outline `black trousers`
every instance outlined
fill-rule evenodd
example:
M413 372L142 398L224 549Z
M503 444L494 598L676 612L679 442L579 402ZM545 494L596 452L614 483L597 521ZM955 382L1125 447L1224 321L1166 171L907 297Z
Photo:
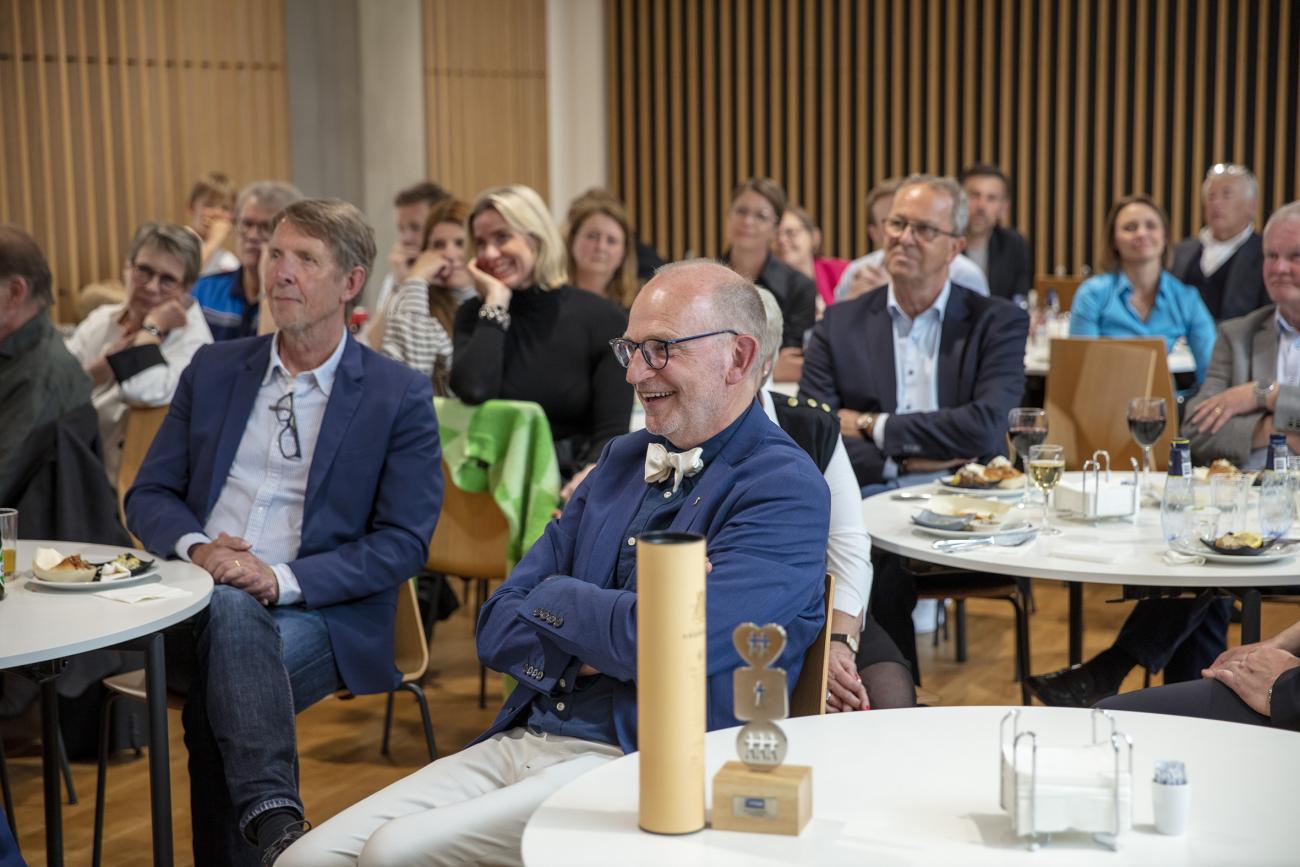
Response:
M1108 710L1132 711L1192 717L1266 726L1270 725L1269 718L1255 712L1228 687L1216 680L1201 678L1164 686L1124 693L1102 700L1096 706Z
M917 599L917 587L915 577L903 567L901 557L874 548L872 553L874 576L868 611L910 666L915 683L920 684L920 675L912 615Z
M1146 599L1139 601L1121 628L1114 645L1126 652L1151 673L1164 671L1165 684L1201 679L1201 669L1208 667L1226 649L1227 631L1231 610L1231 601L1206 590L1194 598Z

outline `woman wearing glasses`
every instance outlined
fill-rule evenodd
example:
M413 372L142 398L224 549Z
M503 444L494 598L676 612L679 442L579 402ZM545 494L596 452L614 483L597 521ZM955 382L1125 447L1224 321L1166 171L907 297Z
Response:
M1186 338L1196 362L1195 383L1203 382L1215 340L1215 324L1198 291L1180 282L1167 271L1170 250L1168 220L1162 209L1147 196L1135 195L1120 199L1112 207L1107 218L1106 233L1108 246L1102 263L1107 272L1090 278L1079 287L1070 308L1070 336L1163 337L1170 352L1179 338Z
M633 393L608 343L624 333L627 313L609 300L568 285L564 244L540 196L528 186L516 185L491 189L481 194L470 209L468 267L478 295L461 306L455 317L451 391L471 405L497 398L540 403L549 421L562 475L567 479L595 462L607 440L628 431Z
M97 307L79 325L66 345L93 381L92 401L99 417L105 465L110 481L115 482L129 407L153 407L169 405L183 371L199 347L213 341L202 310L189 294L201 269L201 243L196 233L187 227L171 224L146 223L138 229L131 243L123 275L128 291L126 302Z
M774 374L777 381L796 381L801 370L804 335L815 322L817 289L812 279L776 258L771 252L787 205L785 193L775 181L767 178L751 178L738 185L733 193L728 222L728 249L723 256L724 262L736 272L773 293L783 314L785 325L780 353Z

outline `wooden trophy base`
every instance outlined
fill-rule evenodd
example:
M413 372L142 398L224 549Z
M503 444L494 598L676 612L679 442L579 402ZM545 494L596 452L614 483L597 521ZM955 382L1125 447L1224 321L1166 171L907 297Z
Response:
M754 771L739 761L731 761L724 765L714 777L711 828L722 830L791 835L798 836L810 819L812 803L811 782L812 769L808 766L782 765L766 772Z

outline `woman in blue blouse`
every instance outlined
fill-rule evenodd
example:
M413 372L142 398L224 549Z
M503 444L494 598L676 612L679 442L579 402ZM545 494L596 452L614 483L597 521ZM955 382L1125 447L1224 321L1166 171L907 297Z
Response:
M1125 196L1113 205L1108 215L1106 233L1110 243L1102 262L1108 272L1090 278L1079 287L1070 308L1070 336L1140 337L1163 336L1170 351L1179 337L1185 337L1196 362L1196 383L1203 382L1215 339L1215 324L1197 289L1185 285L1166 270L1170 254L1168 220L1162 209L1146 195Z

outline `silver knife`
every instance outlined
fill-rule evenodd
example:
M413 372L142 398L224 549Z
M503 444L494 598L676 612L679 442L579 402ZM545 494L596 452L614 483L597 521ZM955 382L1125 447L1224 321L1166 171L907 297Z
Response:
M933 543L932 548L938 551L948 553L967 550L990 545L1007 547L1020 545L1031 540L1037 536L1039 529L1031 527L1023 530L970 539L959 539L941 540Z

